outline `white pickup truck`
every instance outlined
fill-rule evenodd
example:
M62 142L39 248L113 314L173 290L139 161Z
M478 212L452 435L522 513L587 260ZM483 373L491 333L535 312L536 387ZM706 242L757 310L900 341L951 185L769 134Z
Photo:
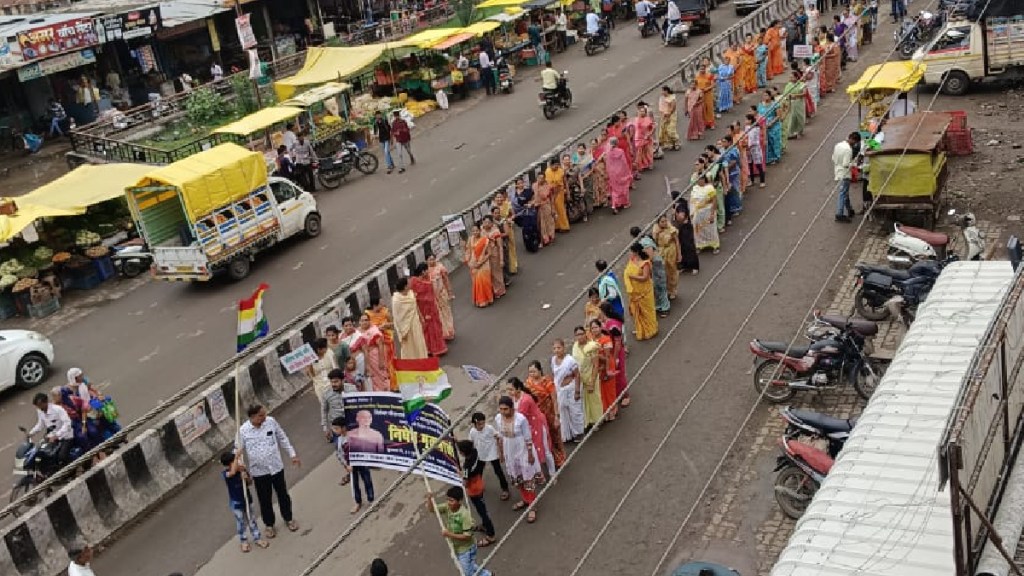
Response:
M321 232L321 218L314 198L286 178L268 177L263 156L233 144L224 144L155 170L126 191L129 206L138 229L154 257L153 274L155 278L176 281L205 281L222 271L234 280L240 280L249 274L252 261L259 252L299 233L315 238Z
M932 85L941 85L942 92L949 95L962 95L968 92L972 83L982 81L988 78L1018 78L1024 70L1024 7L1020 7L1021 16L986 16L975 21L967 20L956 20L947 22L929 45L921 48L914 54L913 61L925 64L924 83Z

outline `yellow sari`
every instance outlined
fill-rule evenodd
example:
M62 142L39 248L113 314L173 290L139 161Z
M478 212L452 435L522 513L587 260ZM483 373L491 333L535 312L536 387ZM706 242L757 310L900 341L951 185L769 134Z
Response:
M715 90L715 75L708 72L698 73L695 77L695 81L698 88L703 91L704 95L703 103L704 107L704 120L707 128L712 130L715 126L715 103L716 99Z
M508 247L508 269L510 274L516 274L518 270L514 225L513 218L513 209L511 203L507 201L499 206L499 213L501 218L506 223L503 232L507 233L508 241L507 240Z
M582 388L582 397L584 409L584 417L585 425L589 426L599 423L603 416L604 411L598 377L598 357L601 347L595 342L589 339L586 344L581 346L578 341L573 344L572 355L579 365Z
M657 335L658 329L658 324L655 306L653 279L650 261L641 261L635 256L630 258L625 269L624 276L625 287L628 298L628 310L634 321L634 334L638 341L650 339ZM640 281L632 278L641 274L646 268L647 280Z
M563 232L569 231L570 225L566 208L566 197L567 191L564 170L559 166L553 167L548 167L545 172L545 177L552 189L554 214L555 218L555 227L556 231Z

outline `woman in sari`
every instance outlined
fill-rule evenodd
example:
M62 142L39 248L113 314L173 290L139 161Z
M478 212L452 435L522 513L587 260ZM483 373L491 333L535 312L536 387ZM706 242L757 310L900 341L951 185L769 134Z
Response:
M833 35L829 32L825 37L822 47L823 62L819 70L821 77L821 93L825 94L833 92L837 86L841 75L841 66L842 52Z
M715 103L716 99L715 92L716 80L714 74L710 72L710 67L708 59L703 60L708 64L702 63L698 73L695 77L696 86L703 92L703 96L702 100L704 107L704 112L703 119L705 124L706 130L713 130L715 127Z
M758 106L758 113L765 119L767 130L766 148L765 150L766 164L771 165L777 163L780 159L782 152L782 127L776 115L777 111L777 106L772 96L770 91L765 91L763 100Z
M787 127L786 131L789 138L799 138L802 134L805 128L806 123L807 97L806 86L802 80L803 74L799 71L793 71L791 80L786 85L783 91L784 98L788 96L790 105L788 114L786 118Z
M646 106L638 106L638 114L634 122L637 153L635 167L638 172L652 169L654 161L655 132L653 119L650 115Z
M580 365L574 357L566 354L564 343L559 346L562 341L558 339L553 347L554 354L551 359L552 376L557 397L561 435L563 443L575 442L585 432L585 421L582 384L580 374Z
M473 299L475 306L482 308L488 306L494 302L490 264L490 252L493 248L489 239L482 234L479 225L472 225L470 236L466 246L466 254L464 260L471 274Z
M544 480L536 450L532 438L532 433L526 417L516 411L514 402L511 397L504 396L499 399L499 412L495 417L494 421L498 436L499 459L506 474L511 482L518 487L522 499L513 506L513 510L521 510L532 504L536 498L536 484ZM527 521L533 523L536 519L535 510L528 512Z
M652 265L644 249L640 243L635 243L630 247L631 253L624 274L625 287L628 299L628 309L633 319L635 336L638 341L648 340L656 336L658 332L658 322L655 307L654 289L652 275Z
M552 205L554 216L554 226L556 232L567 232L571 229L566 209L566 197L567 193L566 178L565 172L558 160L553 158L549 160L549 165L545 171L545 181L551 186L552 200Z
M740 180L740 190L741 196L749 189L750 182L748 144L747 138L741 122L730 123L730 134L739 154Z
M438 357L447 353L447 347L443 335L443 330L437 305L437 298L433 288L433 284L430 279L428 267L426 262L422 262L415 267L415 275L409 278L409 284L416 297L416 301L420 314L428 351L431 356Z
M817 43L817 36L820 23L820 13L817 7L817 3L812 3L808 2L806 10L807 23L805 33L805 44L813 46Z
M651 265L651 275L654 293L654 307L658 318L667 318L671 307L667 285L666 263L658 251L655 241L649 236L645 235L639 236L639 227L634 227L638 233L636 238L643 248L645 254Z
M365 312L369 317L372 324L378 328L383 334L386 350L385 354L387 358L393 359L396 355L394 340L393 322L387 306L383 305L379 297L371 297L368 308ZM396 390L397 382L394 366L392 362L388 362L389 380L394 390Z
M389 351L385 341L384 335L378 327L374 326L368 314L364 312L359 318L358 337L351 349L353 353L363 352L366 375L370 382L373 392L387 392L391 390L392 384L390 373L390 367L394 358L389 356Z
M771 93L776 106L776 115L778 123L780 127L781 137L780 135L781 151L780 158L785 152L787 147L789 135L787 131L788 127L787 119L791 108L789 98L782 92L777 89L771 88L768 91Z
M843 22L846 28L846 34L844 39L848 62L856 62L859 55L859 15L852 13L848 7L844 12Z
M630 394L627 390L628 381L627 372L627 360L628 350L625 344L624 335L624 317L616 312L606 301L602 306L602 310L605 319L602 328L612 339L613 347L613 355L615 359L615 397L622 396L619 407L627 407L631 401Z
M641 176L635 171L636 151L636 145L635 141L636 133L636 127L631 121L626 111L620 111L617 116L619 129L621 135L618 140L618 145L626 154L628 164L633 174L634 179L639 180Z
M619 141L616 137L611 137L608 143L609 148L603 157L608 176L611 199L612 214L618 214L619 210L630 207L630 189L633 179L632 171L625 153L618 145Z
M608 205L610 201L610 192L609 183L606 166L603 156L608 147L606 142L602 143L595 139L591 145L593 157L592 167L590 171L590 177L593 187L594 203L595 207L604 207Z
M553 192L550 184L546 180L546 175L542 172L537 173L537 181L533 184L534 198L534 202L537 209L537 216L541 239L541 246L545 246L554 241L555 231L555 218L553 204Z
M605 412L599 380L600 346L588 338L585 329L581 326L575 326L574 331L574 341L571 356L579 367L579 372L581 381L585 430L599 423Z
M700 266L698 251L695 244L694 230L690 216L690 210L688 202L683 198L675 203L673 225L677 230L677 236L680 248L680 256L677 268L681 273L684 271L689 272L693 275L698 275Z
M538 212L533 188L527 186L524 178L520 177L516 179L514 191L514 214L513 219L522 231L523 244L528 252L535 252L540 249L541 241Z
M576 334L577 346L584 339L597 348L597 371L596 375L603 411L608 413L607 421L612 421L616 419L618 410L616 379L616 355L615 345L610 334L602 328L602 323L599 319L589 322L586 332L581 327L577 327Z
M488 254L490 259L489 265L491 274L491 284L495 300L501 298L506 292L504 273L504 252L503 248L506 240L502 231L499 227L495 225L493 217L489 215L485 215L481 221L481 234L488 238L490 241L491 248Z
M757 62L755 56L757 45L752 34L748 34L743 45L740 48L740 55L739 76L745 93L756 93L758 88L757 79Z
M548 477L552 476L557 470L550 444L550 432L546 418L537 403L536 399L523 382L517 377L510 377L507 382L506 392L513 400L517 412L525 416L530 426L532 442L537 452L538 458L546 464Z
M693 82L685 95L686 111L685 113L688 118L687 137L688 140L698 140L704 137L705 126L705 121L704 114L705 110L704 99L704 91L699 88L697 83Z
M662 148L672 150L680 150L680 140L677 128L677 104L676 97L671 88L667 85L662 87L662 93L659 98L658 107L660 115L658 141Z
M812 65L804 65L801 69L801 79L805 85L805 117L810 118L815 115L817 106L816 83L817 78Z
M507 268L510 275L514 275L518 273L518 262L517 258L513 216L514 212L512 204L509 200L506 191L500 190L495 193L493 205L498 208L500 221L496 221L506 238L506 256Z
M692 188L689 204L691 212L690 217L694 227L695 245L697 250L711 249L716 255L719 250L719 239L717 223L717 203L715 187L708 183L707 175L702 173L698 176L697 185Z
M717 92L718 96L716 104L716 113L721 114L721 113L730 111L734 104L733 99L733 81L735 73L735 68L732 64L730 58L724 58L723 63L718 66L717 71Z
M778 21L772 21L765 33L764 43L767 45L768 50L767 55L768 59L767 78L770 82L770 80L784 71L784 66L780 56L779 48L781 47L781 40L778 27Z
M420 359L427 358L429 354L419 310L417 297L410 287L408 278L402 277L396 283L396 291L392 296L392 310L394 314L396 333L400 346L399 351L401 359ZM342 324L351 324L351 317ZM361 374L366 374L362 368L357 370Z
M666 275L666 284L669 300L675 299L678 291L679 270L677 266L680 258L681 251L677 228L670 223L668 214L662 213L653 227L651 234L657 245L658 250L665 263Z
M566 457L565 447L562 440L556 389L552 378L544 374L539 361L532 361L528 368L528 374L525 385L545 418L548 430L548 440L555 466L559 468L564 464Z
M756 78L757 86L760 90L766 88L768 84L768 78L769 48L765 42L763 33L756 38L758 43L755 49L756 71Z
M427 259L428 275L432 283L437 300L437 304L442 326L442 332L445 340L453 340L455 336L454 323L451 306L451 301L454 297L446 267L437 259L436 255L431 254Z

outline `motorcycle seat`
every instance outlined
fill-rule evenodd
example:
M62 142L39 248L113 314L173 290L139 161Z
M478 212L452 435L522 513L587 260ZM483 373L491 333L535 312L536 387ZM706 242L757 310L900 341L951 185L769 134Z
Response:
M781 353L785 352L787 356L794 358L801 358L807 355L809 348L808 346L790 346L790 342L776 341L765 341L757 340L758 345L765 350L769 352L776 352Z
M795 457L799 457L817 472L827 475L835 461L825 452L813 446L797 441L788 441L789 449Z
M911 273L907 270L894 269L889 267L858 263L856 267L865 275L869 273L876 273L892 277L895 280L900 281L909 279L911 277Z
M850 432L856 423L856 419L842 419L811 411L796 409L791 409L789 413L802 422L810 426L818 429L827 434L839 432Z
M820 320L834 327L842 329L848 326L857 333L863 336L874 336L878 331L878 326L875 322L851 317L835 315L824 315L819 317Z
M924 229L896 224L898 229L905 234L921 240L934 247L939 247L946 246L949 241L949 236L943 233L935 232Z
M892 277L878 273L869 273L863 280L864 285L866 285L882 289L890 289L894 283L894 279Z

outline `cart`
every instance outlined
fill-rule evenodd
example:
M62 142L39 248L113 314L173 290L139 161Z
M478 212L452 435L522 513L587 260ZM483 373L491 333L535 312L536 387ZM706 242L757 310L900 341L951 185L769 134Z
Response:
M352 86L348 83L336 82L329 82L304 92L281 103L281 106L299 108L304 112L299 118L299 123L308 130L318 157L325 157L335 154L341 147L346 121L349 115Z
M869 66L857 81L847 87L846 91L852 102L858 103L858 118L862 132L872 133L881 119L887 116L906 115L913 111L910 107L908 96L900 96L900 100L892 105L892 111L890 115L890 99L898 95L905 95L915 88L922 80L925 69L924 64L916 64L910 61L899 61Z
M283 142L284 130L288 123L295 122L304 112L302 108L287 106L275 106L265 108L222 127L215 129L213 133L227 136L229 140L254 151L261 152L266 160L269 174L276 170L277 149Z

